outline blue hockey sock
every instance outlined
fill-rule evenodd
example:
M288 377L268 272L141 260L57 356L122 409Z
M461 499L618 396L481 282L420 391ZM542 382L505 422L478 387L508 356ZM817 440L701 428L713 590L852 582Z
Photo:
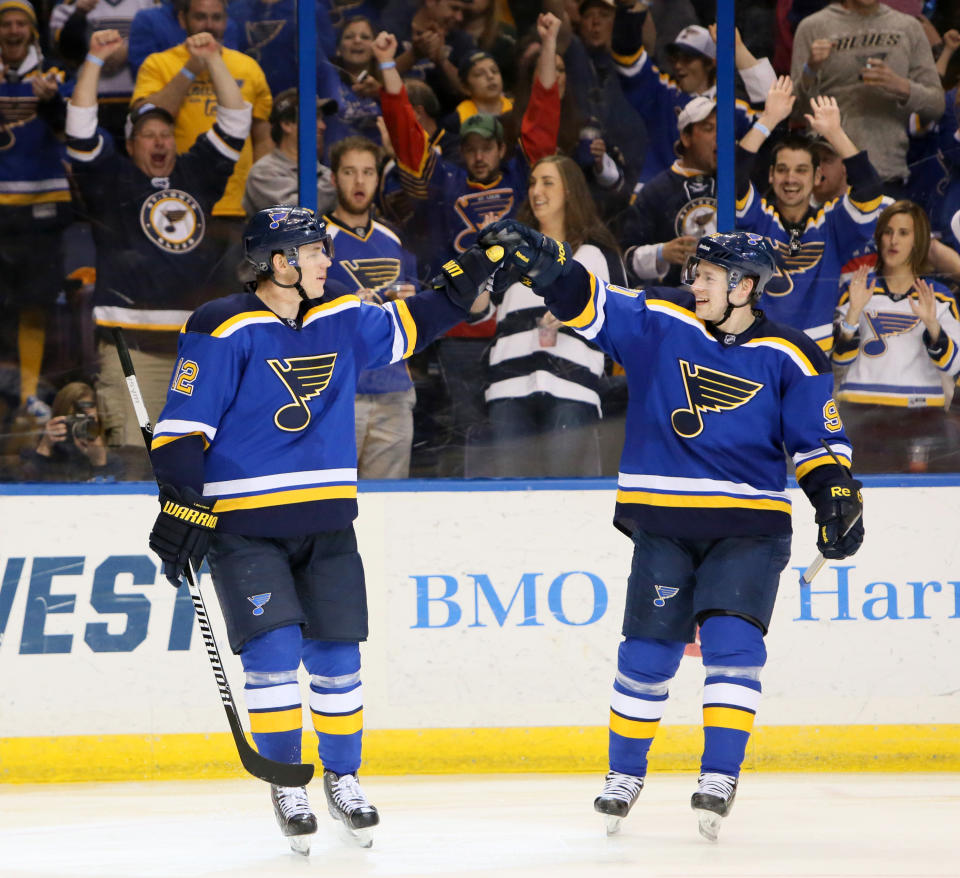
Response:
M674 676L686 646L681 642L650 639L627 638L620 645L618 652L618 670L614 683L611 703L609 741L609 764L611 770L643 778L647 770L647 755L658 727L668 695L669 680Z
M303 713L297 676L302 638L299 625L291 625L267 632L254 638L244 646L240 654L246 677L244 692L254 742L260 754L275 761L293 763L300 762Z
M715 772L738 777L761 696L760 672L767 658L761 630L755 625L739 617L727 616L713 616L705 620L700 629L701 651L706 675L703 696L704 747L700 772Z
M324 768L340 774L356 773L361 763L363 718L359 644L313 640L308 640L304 648L304 663L311 676L310 691L310 705L313 723L318 739L318 753Z

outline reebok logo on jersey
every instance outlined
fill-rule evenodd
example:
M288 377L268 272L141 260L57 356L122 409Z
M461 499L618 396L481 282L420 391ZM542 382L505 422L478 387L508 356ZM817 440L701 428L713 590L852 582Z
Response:
M661 607L665 606L666 601L674 596L679 592L679 588L675 587L662 586L657 584L653 585L658 597L653 600L654 606Z
M701 412L721 412L735 409L750 401L764 385L716 370L690 364L681 358L679 362L688 406L674 410L671 414L671 423L677 434L684 438L693 438L701 433L704 426Z
M268 603L273 593L264 593L246 597L254 606L252 613L253 616L260 616L264 614L263 606Z
M330 382L337 357L336 353L313 356L288 358L283 360L277 359L268 359L267 363L281 381L294 401L275 411L274 422L279 429L290 432L302 431L310 424L311 412L306 403L321 393Z

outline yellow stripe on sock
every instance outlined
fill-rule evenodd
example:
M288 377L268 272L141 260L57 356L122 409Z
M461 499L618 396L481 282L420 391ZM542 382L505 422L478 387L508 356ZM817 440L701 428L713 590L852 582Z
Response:
M733 729L749 733L752 729L755 716L749 712L726 707L704 707L703 712L704 726L717 727Z
M261 733L283 732L296 730L302 728L302 707L298 707L280 711L254 712L249 713L251 732L256 734Z
M624 717L611 710L610 715L610 730L620 736L637 739L651 739L655 736L660 720L637 720Z
M362 730L363 726L363 713L362 708L352 714L339 716L331 716L312 712L314 729L319 733L341 735L353 734Z

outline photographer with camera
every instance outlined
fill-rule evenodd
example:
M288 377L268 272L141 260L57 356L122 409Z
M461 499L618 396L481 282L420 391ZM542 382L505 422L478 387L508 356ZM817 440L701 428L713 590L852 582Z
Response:
M118 458L108 459L94 389L84 382L71 382L58 392L53 403L53 415L45 425L36 448L21 453L21 479L28 481L86 481L122 478L122 461Z

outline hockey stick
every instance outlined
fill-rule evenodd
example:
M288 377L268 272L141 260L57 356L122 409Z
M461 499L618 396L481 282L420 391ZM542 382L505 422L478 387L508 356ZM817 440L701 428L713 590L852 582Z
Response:
M306 785L314 775L314 764L282 763L268 759L257 752L247 741L221 660L192 561L188 561L185 571L188 587L206 650L217 684L231 731L243 766L251 775L274 785L288 787L301 787ZM135 374L133 364L121 328L113 327L112 332L127 386L149 457L153 432Z
M821 552L818 552L816 557L801 575L799 579L800 587L809 585L825 564L827 559ZM828 452L838 466L842 467L843 465L826 440L821 439L821 443ZM861 511L850 523L841 536L841 539L846 536L852 528L862 516L862 508Z

